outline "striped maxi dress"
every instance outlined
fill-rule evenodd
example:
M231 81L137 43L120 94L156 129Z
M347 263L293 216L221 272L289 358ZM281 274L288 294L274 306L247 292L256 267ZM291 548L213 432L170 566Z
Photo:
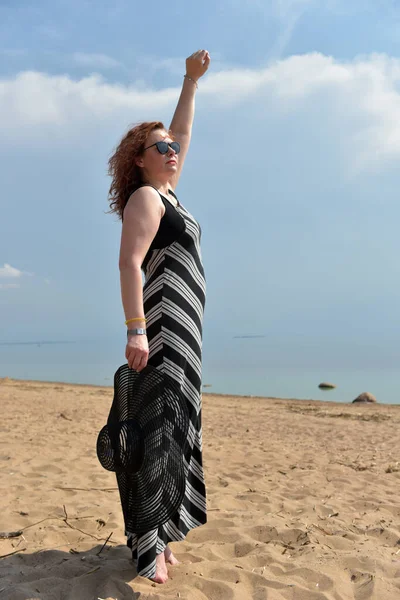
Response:
M161 220L159 228L142 265L145 276L143 291L144 310L147 321L147 333L149 345L149 356L148 363L160 369L178 382L187 403L190 420L187 445L184 458L187 475L185 495L181 506L168 522L151 531L141 534L126 532L128 545L132 550L132 557L137 567L138 575L149 578L154 577L156 569L156 555L164 551L169 541L182 541L191 529L206 523L206 495L202 462L201 377L202 324L205 299L205 280L200 248L201 228L197 221L179 202L176 207L157 190L165 207L165 213Z

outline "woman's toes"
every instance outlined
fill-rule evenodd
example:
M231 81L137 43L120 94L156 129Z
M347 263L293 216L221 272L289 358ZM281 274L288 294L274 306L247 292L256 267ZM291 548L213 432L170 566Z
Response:
M177 565L180 563L179 562L173 554L169 547L167 546L164 552L166 562L167 562L172 565Z
M152 578L150 578L150 580L156 583L162 584L166 582L168 579L168 574L164 574L164 575L157 573L157 570L156 573L154 577Z

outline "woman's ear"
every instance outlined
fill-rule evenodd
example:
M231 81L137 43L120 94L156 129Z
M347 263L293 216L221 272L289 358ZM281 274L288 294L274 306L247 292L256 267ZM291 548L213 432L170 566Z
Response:
M142 157L137 157L136 159L135 157L135 162L138 167L142 167L144 166L144 162Z

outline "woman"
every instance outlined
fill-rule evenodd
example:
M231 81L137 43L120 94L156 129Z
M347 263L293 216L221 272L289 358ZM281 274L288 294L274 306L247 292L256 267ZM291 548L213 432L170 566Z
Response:
M109 172L112 178L109 197L111 208L123 220L119 263L122 301L128 330L127 334L126 357L130 368L141 371L148 363L160 369L178 382L189 409L190 425L185 459L188 471L184 501L173 517L165 524L144 534L126 533L138 574L162 584L168 579L167 563L174 565L178 563L168 546L168 542L183 540L189 530L206 522L205 490L202 461L201 395L201 355L202 321L205 299L205 282L200 249L200 226L190 213L180 204L174 192L178 182L189 146L194 112L194 100L198 79L204 75L211 63L208 51L199 50L186 59L186 69L181 94L169 130L160 122L143 123L130 130L123 138L109 162ZM142 269L145 275L145 282L142 288Z

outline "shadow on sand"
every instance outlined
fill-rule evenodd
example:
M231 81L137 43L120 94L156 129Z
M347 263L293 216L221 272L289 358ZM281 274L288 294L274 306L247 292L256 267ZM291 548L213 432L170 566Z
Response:
M0 600L96 600L101 599L136 600L140 598L140 593L133 590L126 582L131 582L137 575L136 570L132 562L129 549L125 546L107 547L97 556L103 545L98 545L88 550L77 553L73 553L57 550L45 550L28 554L20 553L0 559Z

